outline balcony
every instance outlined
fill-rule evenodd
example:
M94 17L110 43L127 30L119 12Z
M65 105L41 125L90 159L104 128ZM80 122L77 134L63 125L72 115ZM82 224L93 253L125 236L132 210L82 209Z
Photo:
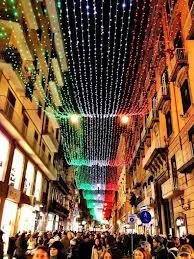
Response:
M188 64L188 59L186 51L184 48L176 48L173 54L174 54L172 59L171 60L172 69L171 73L169 73L170 82L171 81L175 81L179 70L184 66Z
M61 100L59 94L59 90L55 82L56 81L49 81L49 88L51 92L53 100L56 106L62 106Z
M24 32L21 27L21 26L18 22L14 22L7 20L0 20L0 27L4 27L6 32L7 32L8 36L7 42L9 46L13 46L17 48L22 58L22 60L31 60L32 62L33 58L31 52L29 48L32 47L27 44Z
M169 86L167 85L162 85L159 90L157 94L156 107L157 110L161 110L165 102L170 99L169 90Z
M154 124L154 123L159 121L159 115L157 110L153 109L152 109L149 114L146 120L146 125L148 128L152 128Z
M16 56L20 57L20 61L19 59L18 62L17 69L14 69L13 65L10 59L9 61L7 55L5 52L5 47L1 47L0 50L0 70L2 70L5 75L6 78L9 78L10 81L14 82L17 87L17 88L20 92L22 90L24 91L25 90L24 81L28 81L29 76L31 76L33 69L34 71L33 61L29 60L22 60L17 48L14 49L10 48Z
M194 38L194 3L192 3L190 10L190 11L186 20L185 27L187 30L188 31L187 36L187 40L193 40Z
M51 123L54 129L55 128L59 128L59 123L56 117L55 116L53 111L51 107L47 107L46 109L46 113L48 113Z
M30 157L39 165L42 170L49 178L50 179L54 179L56 175L56 170L50 163L49 165L48 157L44 157L44 159L40 156L41 150L40 146L32 137L31 131L29 131L27 126L23 123L22 116L22 114L18 113L13 106L6 97L7 96L0 96L0 122L13 138L16 139L21 146ZM31 123L30 119L29 121L29 125Z
M23 137L26 137L27 133L27 126L23 123L22 118L22 116L21 116L17 113L12 105L9 101L9 100L4 97L5 96L0 96L0 113L3 113L7 119L11 122Z
M58 143L56 139L53 135L53 131L52 133L49 129L46 129L43 133L43 138L45 142L51 151L54 153L58 152L59 143Z
M61 69L59 62L57 58L52 58L52 66L54 70L55 75L57 80L58 85L61 87L63 86L63 81Z
M146 137L150 137L150 132L148 128L146 127L144 127L141 133L141 142L143 143L145 141Z
M32 4L30 0L21 0L21 2L24 12L25 18L28 24L29 29L32 29L37 30L38 28L38 26L34 12Z
M177 164L177 169L180 173L184 173L191 172L194 167L194 144L191 143L193 142L187 141L188 142L184 143L182 151L182 155L180 156L184 159L178 159Z
M166 147L164 140L163 142L158 136L158 139L156 138L152 141L151 146L147 151L144 158L143 157L142 164L143 168L146 169L150 166L149 165L152 161L157 153L163 152Z
M54 41L56 49L57 52L60 53L60 64L62 72L64 72L68 70L67 65L66 53L65 53L63 41L61 33L60 25L58 19L53 19L53 17L58 17L58 12L55 1L46 0L45 3L46 3L46 7L48 12L48 16L50 21L51 28L55 36L54 39Z
M167 199L175 197L183 194L184 191L180 189L178 182L178 178L176 177L172 178L172 177L170 178L161 185L162 195L163 199Z

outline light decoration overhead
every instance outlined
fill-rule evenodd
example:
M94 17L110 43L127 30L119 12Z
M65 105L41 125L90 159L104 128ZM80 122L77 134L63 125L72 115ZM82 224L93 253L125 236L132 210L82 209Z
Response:
M130 138L136 141L129 126L134 126L133 116L145 113L147 103L143 101L146 97L146 90L142 84L148 63L143 61L145 54L144 49L149 49L157 23L157 15L160 11L163 3L156 5L157 1L151 0L135 1L109 1L101 0L71 1L67 0L45 1L45 7L47 15L44 15L38 6L39 2L27 1L4 0L0 3L3 7L0 17L9 21L9 28L1 26L0 33L0 40L8 38L10 28L13 32L13 38L23 63L29 56L32 64L27 66L28 72L23 72L18 54L11 48L9 40L6 44L7 51L10 56L10 62L23 83L28 97L32 98L42 109L48 117L52 118L53 114L59 120L64 140L64 151L68 164L75 166L75 175L78 188L82 189L92 215L97 219L102 219L104 213L106 218L110 218L111 208L119 176L117 166L128 166L130 155L124 159L117 159L118 146L121 133L128 137L127 144ZM29 42L22 41L16 36L15 25L29 37ZM31 29L36 30L38 36L38 29L42 30L42 37L38 38L40 49L34 42ZM51 51L46 62L46 47L50 39ZM40 21L45 20L46 28L42 25L38 28L37 16ZM26 10L29 10L29 14L34 23L29 24ZM145 14L152 12L154 8L156 15L151 18ZM146 38L144 33L149 30L150 39ZM138 101L141 90L143 92L140 105ZM20 14L26 24L20 24ZM29 53L25 50L32 49L32 58L31 51ZM47 30L52 31L49 37Z

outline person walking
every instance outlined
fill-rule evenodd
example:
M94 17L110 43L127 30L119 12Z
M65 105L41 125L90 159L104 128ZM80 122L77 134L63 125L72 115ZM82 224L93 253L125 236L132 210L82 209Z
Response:
M16 249L14 253L14 256L18 259L25 259L25 255L27 248L27 241L25 237L25 233L23 233L17 238L16 243Z
M101 259L103 255L104 249L105 249L102 245L99 238L96 238L95 241L95 243L92 249L92 252L91 259Z
M70 247L70 241L68 237L67 238L67 233L65 232L63 232L61 240L62 246L63 244L65 254L67 255Z
M168 254L167 251L166 247L164 245L164 239L162 237L158 236L159 237L155 237L153 240L153 248L152 255L154 259L161 259L168 258L167 255Z

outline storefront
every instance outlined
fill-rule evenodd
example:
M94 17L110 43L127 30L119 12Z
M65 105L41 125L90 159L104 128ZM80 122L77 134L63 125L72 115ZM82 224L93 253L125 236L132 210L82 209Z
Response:
M0 131L0 181L4 182L7 166L7 165L9 157L10 145L9 140L5 137L7 136L3 135Z
M29 205L25 204L22 204L20 209L18 211L18 217L19 221L18 224L18 228L17 232L29 231L34 232L35 228L35 220L36 214L33 207Z
M9 237L14 235L15 233L15 224L17 215L18 205L18 204L10 200L7 200L6 198L4 205L2 217L1 224L0 228L4 231L5 235L4 233L3 237L5 245L4 251L6 252L8 247L8 245Z

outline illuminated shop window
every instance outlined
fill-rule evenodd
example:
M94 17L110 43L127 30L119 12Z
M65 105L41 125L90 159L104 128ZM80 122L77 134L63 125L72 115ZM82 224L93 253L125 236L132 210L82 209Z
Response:
M7 165L9 154L10 145L8 140L0 131L0 144L1 142L0 147L0 181L4 181L5 176L7 167Z
M9 185L13 186L14 188L19 190L21 186L21 182L22 178L24 163L24 155L17 149L15 149L13 158L11 170L10 174Z
M24 187L24 191L23 191L26 195L30 196L32 193L33 184L34 180L35 172L34 165L30 162L28 162L26 171L25 180Z
M43 180L42 175L38 170L37 172L35 185L35 189L34 196L35 197L37 201L40 201L41 200L42 192L42 188Z

